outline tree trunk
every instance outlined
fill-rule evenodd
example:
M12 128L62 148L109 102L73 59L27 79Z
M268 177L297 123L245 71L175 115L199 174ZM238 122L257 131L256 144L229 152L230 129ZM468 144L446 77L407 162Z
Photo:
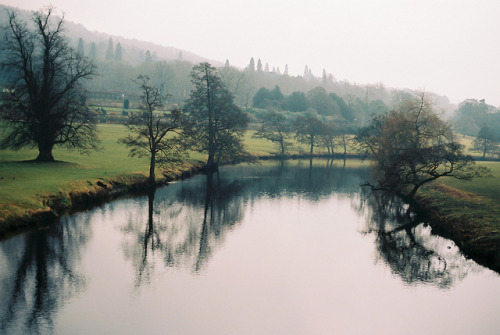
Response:
M214 168L215 168L214 155L210 153L209 153L207 161L207 172L210 173L214 172L215 171Z
M40 162L55 162L55 160L52 154L52 147L46 146L39 146L39 153L35 161Z
M150 163L149 180L151 187L154 187L156 185L155 174L155 169L156 159L154 151L151 155Z

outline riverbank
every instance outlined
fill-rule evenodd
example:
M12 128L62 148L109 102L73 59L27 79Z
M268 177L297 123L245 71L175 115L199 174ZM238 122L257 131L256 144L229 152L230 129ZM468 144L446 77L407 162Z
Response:
M500 273L500 204L492 199L456 188L443 183L438 183L426 187L422 193L416 199L427 214L434 233L454 241L466 257L470 258L482 265Z
M136 173L127 175L111 177L104 177L76 181L56 192L48 192L38 195L38 202L30 204L11 202L1 203L0 208L0 238L32 228L41 227L51 223L60 216L87 209L122 196L142 194L148 191L150 187L147 175L142 173ZM191 177L203 170L204 164L200 162L191 164L187 162L178 167L163 171L157 179L157 186L161 186L173 181Z
M480 264L500 273L500 204L493 199L453 187L443 181L424 187L417 200L427 214L434 232L455 242L464 254ZM30 204L24 204L13 202L4 202L0 204L0 238L33 228L44 227L63 215L95 206L122 196L145 193L149 188L147 174L137 172L120 176L92 178L80 178L63 187L59 187L57 192L49 192L37 193L38 201ZM190 161L162 173L158 180L158 186L177 180L187 178L202 171L203 163ZM496 189L492 178L488 181L482 181L467 185L470 189L479 188L480 193L487 194L495 191L487 188ZM73 166L60 162L50 168L56 170L56 175L63 175L63 170L75 170ZM34 173L35 164L24 162L17 162ZM263 155L254 157L258 159L280 158L277 156ZM287 158L310 158L302 155L292 155ZM22 171L17 167L17 174L23 176ZM500 168L492 170L496 174L500 173ZM321 158L321 154L313 158Z

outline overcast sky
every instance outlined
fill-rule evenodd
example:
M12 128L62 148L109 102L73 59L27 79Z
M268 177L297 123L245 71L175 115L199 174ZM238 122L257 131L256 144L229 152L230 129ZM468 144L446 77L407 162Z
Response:
M67 20L82 24L89 29L121 36L145 40L190 51L205 57L222 62L228 59L232 65L243 68L247 66L251 57L262 59L263 64L268 63L271 69L280 66L281 72L288 63L290 74L302 74L306 64L319 77L324 69L339 79L363 84L381 82L390 87L421 89L448 96L454 104L469 98L486 99L487 103L500 107L500 0L259 0L250 1L230 0L49 0L0 0L2 4L36 10L51 3L60 12L65 12Z

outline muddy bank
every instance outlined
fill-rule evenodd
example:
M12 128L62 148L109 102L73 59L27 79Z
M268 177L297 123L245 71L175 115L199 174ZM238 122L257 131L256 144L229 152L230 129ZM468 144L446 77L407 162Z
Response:
M19 215L11 215L0 221L0 238L5 238L32 229L41 228L53 223L61 216L88 209L113 200L126 195L135 195L146 194L150 189L150 185L147 177L143 175L138 175L131 177L118 177L114 179L104 179L88 181L84 187L66 192L60 192L56 194L50 194L42 198L44 209L38 209L25 212ZM157 179L157 187L165 185L172 181L185 179L204 171L204 164L201 163L175 172L170 172Z

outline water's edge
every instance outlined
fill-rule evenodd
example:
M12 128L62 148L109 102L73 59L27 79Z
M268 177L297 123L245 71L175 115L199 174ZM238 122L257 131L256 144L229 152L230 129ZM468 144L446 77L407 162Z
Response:
M148 179L145 177L126 183L110 182L90 192L77 190L71 191L67 194L58 194L50 195L51 199L47 209L27 212L19 216L11 216L0 222L0 240L7 239L14 235L21 234L30 230L45 227L54 223L62 216L90 209L125 196L133 196L146 194L150 187ZM433 233L453 241L465 256L486 267L500 274L500 248L486 248L479 244L471 242L471 238L460 233L467 225L474 224L470 222L460 222L460 225L445 219L440 212L429 200L419 196L416 200L432 228ZM163 186L173 181L183 180L204 172L205 164L199 163L173 174L157 179L157 186ZM295 155L286 157L276 156L257 156L252 160L257 160L310 158L309 155L299 157ZM68 196L71 203L62 205L62 198ZM350 158L359 159L359 157L347 157ZM313 158L322 158L317 155Z

